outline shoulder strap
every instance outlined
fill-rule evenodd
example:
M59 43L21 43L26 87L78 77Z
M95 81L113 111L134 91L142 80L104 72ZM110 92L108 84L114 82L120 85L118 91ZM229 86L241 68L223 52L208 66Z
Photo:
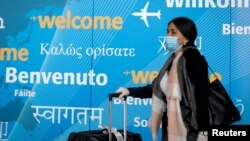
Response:
M197 48L193 46L189 46L182 49L183 52L187 50L188 49L192 48L193 49L197 49Z
M208 67L212 73L215 77L215 78L219 80L219 79L215 73L209 65L208 66Z

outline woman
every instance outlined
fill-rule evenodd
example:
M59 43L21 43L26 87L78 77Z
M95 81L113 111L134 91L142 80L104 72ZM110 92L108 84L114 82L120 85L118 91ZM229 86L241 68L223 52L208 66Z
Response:
M208 140L203 134L208 128L209 118L207 105L208 101L208 86L209 82L208 77L207 61L205 59L196 48L194 43L197 36L197 29L193 21L185 17L177 17L169 22L168 25L166 40L165 44L167 49L174 51L173 53L162 67L158 75L154 80L151 85L137 88L127 88L121 87L116 91L121 93L120 97L127 95L131 95L129 96L144 98L152 96L152 105L151 126L153 141L157 141L158 130L162 121L163 136L162 140L169 141L187 141Z

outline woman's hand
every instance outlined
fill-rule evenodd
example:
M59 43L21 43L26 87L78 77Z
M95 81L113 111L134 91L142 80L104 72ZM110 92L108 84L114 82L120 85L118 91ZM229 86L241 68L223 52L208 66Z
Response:
M121 93L118 98L121 99L125 96L129 95L129 90L127 88L123 87L119 87L116 91L116 93Z

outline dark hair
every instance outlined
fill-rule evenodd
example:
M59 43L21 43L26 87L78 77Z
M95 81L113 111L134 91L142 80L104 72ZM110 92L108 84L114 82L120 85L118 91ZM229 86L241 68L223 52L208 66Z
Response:
M184 17L179 17L175 18L170 21L169 20L168 27L170 23L174 23L174 24L179 30L183 35L184 37L188 39L188 43L187 41L186 46L194 45L194 42L197 36L197 29L195 24L191 19Z

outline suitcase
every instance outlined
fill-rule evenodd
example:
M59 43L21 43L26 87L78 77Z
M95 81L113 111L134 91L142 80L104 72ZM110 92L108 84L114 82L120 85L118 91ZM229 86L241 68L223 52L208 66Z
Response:
M84 131L77 132L73 133L75 132L70 133L69 138L68 136L68 141L109 141L109 134L104 132L103 130L106 130L104 129L102 130L98 130ZM142 141L142 139L140 135L141 134L130 132L131 131L127 131L127 141ZM117 139L114 134L112 134L112 138L111 141L117 141ZM123 132L125 130L118 130L118 132L120 132L124 137Z
M109 94L109 124L108 129L96 130L86 131L74 132L70 133L69 137L68 137L67 141L142 141L141 135L138 133L127 131L126 122L127 122L126 105L126 97L124 97L123 106L124 104L124 129L122 130L116 130L111 129L112 125L112 99L119 96L119 93L113 93ZM112 130L112 132L110 131Z

